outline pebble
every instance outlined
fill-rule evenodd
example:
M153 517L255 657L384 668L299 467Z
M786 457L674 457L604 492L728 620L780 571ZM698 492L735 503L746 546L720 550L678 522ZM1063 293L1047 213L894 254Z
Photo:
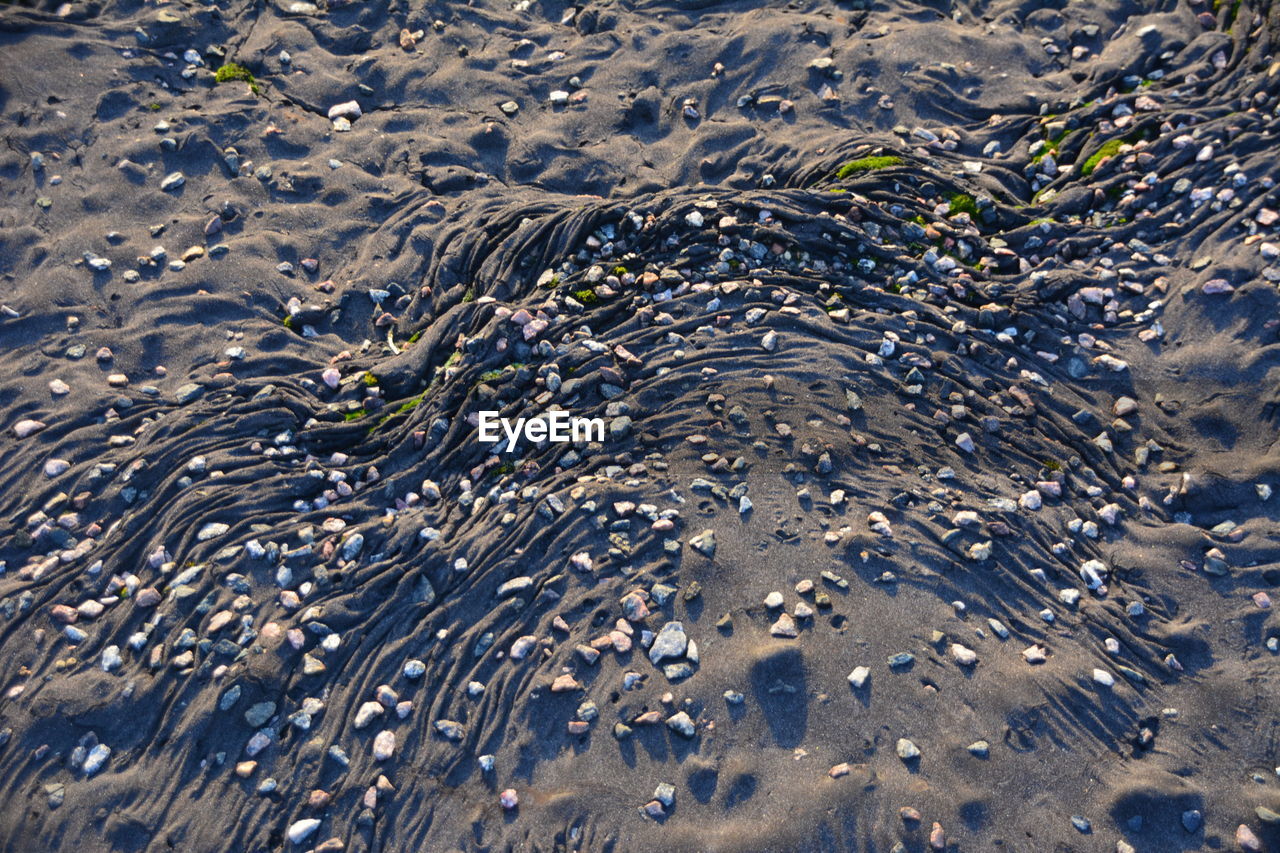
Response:
M461 741L465 735L465 728L461 723L451 720L443 719L435 722L435 728L442 736L451 741Z
M383 730L375 736L372 747L372 754L375 760L380 761L384 761L389 759L393 756L396 746L396 737L393 731L387 730Z
M244 714L244 719L251 727L258 728L264 725L275 714L277 707L276 702L268 700L256 703L249 708Z
M690 546L704 555L709 558L714 557L716 550L716 539L714 530L707 529L692 538L689 542Z
M649 649L648 655L651 662L656 665L663 660L680 657L684 655L688 646L688 639L681 622L667 622L658 633Z
M202 526L196 537L198 541L207 541L225 534L230 529L228 524L217 522L210 522Z
M909 762L920 757L921 753L918 747L910 740L906 738L899 738L896 744L896 751L899 758L905 762Z
M288 827L286 834L290 842L294 844L300 844L312 835L319 827L322 822L318 819L312 818L307 818L296 821Z
M795 620L790 614L782 613L770 628L770 632L774 637L789 638L794 638L798 636L798 629Z
M532 578L527 576L513 578L501 584L496 591L496 597L501 598L506 598L520 593L526 591L532 587L534 582Z
M111 748L100 743L93 746L88 752L82 765L82 769L86 777L94 775L97 772L104 766L112 751Z
M978 657L975 651L957 643L953 643L950 647L951 654L954 660L958 665L967 667L975 665L978 661Z
M14 434L19 438L25 438L48 427L46 423L32 419L20 419L13 427Z
M181 406L193 401L203 394L205 387L197 383L186 383L178 388L174 398Z
M328 109L327 116L330 121L340 118L344 118L350 121L359 118L363 115L361 108L356 100L335 104Z
M384 713L384 706L381 702L368 701L361 704L355 715L353 722L354 729L363 729L375 719Z
M1264 853L1265 849L1261 841L1251 828L1244 824L1240 824L1237 828L1235 834L1235 841L1242 853Z
M666 725L673 731L687 738L693 738L696 732L695 725L691 717L684 711L678 711L666 720Z

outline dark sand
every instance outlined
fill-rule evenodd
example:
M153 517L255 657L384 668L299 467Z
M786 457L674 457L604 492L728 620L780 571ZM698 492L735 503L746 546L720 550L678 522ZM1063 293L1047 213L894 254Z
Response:
M1277 11L1266 2L751 2L455 3L47 3L0 6L0 404L0 845L5 851L900 850L1095 851L1280 850L1280 631L1270 597L1280 583L1280 373ZM612 420L604 443L529 447L496 457L469 420L482 408L528 417L553 407ZM653 664L646 642L673 620L695 644ZM339 132L328 110L353 99L362 113ZM224 61L244 65L258 82L214 80Z

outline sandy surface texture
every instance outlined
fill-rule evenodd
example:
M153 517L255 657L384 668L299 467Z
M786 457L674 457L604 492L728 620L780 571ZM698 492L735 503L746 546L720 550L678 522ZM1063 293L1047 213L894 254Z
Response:
M851 0L671 0L403 2L40 0L0 7L0 851L29 852L787 851L1280 851L1280 448L1280 8L1262 0ZM604 421L604 440L496 445L478 440L479 412L531 419L557 410Z

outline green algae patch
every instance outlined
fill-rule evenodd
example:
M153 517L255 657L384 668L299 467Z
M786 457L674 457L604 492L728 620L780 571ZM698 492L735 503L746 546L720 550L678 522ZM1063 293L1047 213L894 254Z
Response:
M1081 168L1081 177L1088 177L1097 167L1103 159L1114 156L1118 153L1120 148L1125 143L1120 139L1111 139L1102 145L1099 150L1089 157L1084 163Z
M840 167L836 174L837 179L843 179L858 173L878 170L899 165L903 162L901 158L889 155L883 156L871 156L851 161Z
M979 211L975 199L970 195L961 193L950 197L948 215L953 216L960 213L967 213L972 217L977 217Z
M228 82L239 81L246 82L252 92L256 95L261 95L262 91L253 74L245 67L236 63L226 63L218 68L215 73L215 81L220 84Z

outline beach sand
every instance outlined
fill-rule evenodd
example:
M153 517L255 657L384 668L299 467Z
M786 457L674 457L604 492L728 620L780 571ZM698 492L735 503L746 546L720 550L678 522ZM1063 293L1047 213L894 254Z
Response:
M431 3L52 1L0 7L0 518L0 848L9 851L1085 851L1280 850L1280 629L1271 600L1280 581L1280 263L1278 10L1263 2L874 2L651 0ZM529 418L558 408L607 423L604 441L497 446L477 440L479 411Z

